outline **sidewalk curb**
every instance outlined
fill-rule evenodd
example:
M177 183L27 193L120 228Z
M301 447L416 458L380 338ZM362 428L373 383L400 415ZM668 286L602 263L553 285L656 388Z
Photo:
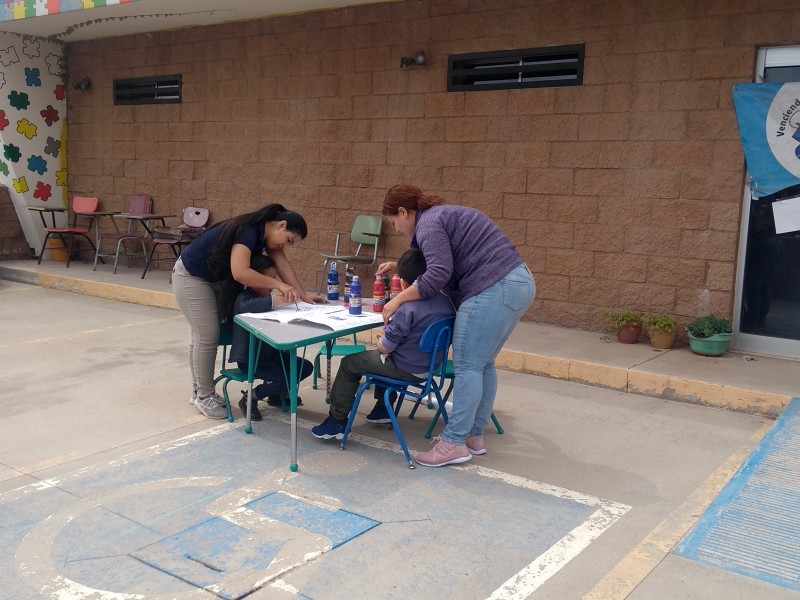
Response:
M586 361L519 351L505 347L495 361L498 368L509 371L552 378L651 397L683 402L773 418L779 416L794 396L766 392L646 371L639 367L619 367ZM179 311L174 294L65 276L59 276L0 266L0 278L12 281L118 301ZM358 340L374 344L373 331L362 336Z
M571 359L520 352L504 348L496 360L497 367L504 370L548 377L645 396L689 403L774 418L780 415L792 399L791 395L776 394L644 371L639 368L623 368Z
M148 290L115 284L97 282L66 276L58 276L4 267L0 266L0 278L21 283L35 285L46 288L77 293L109 300L118 301L166 309L179 310L175 297L172 293Z

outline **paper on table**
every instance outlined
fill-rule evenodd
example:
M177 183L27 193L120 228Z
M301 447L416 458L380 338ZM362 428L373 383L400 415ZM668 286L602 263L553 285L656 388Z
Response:
M360 315L351 315L344 307L337 305L317 305L300 302L296 308L294 304L281 307L275 310L261 313L244 313L239 316L278 321L285 324L291 322L306 321L316 323L336 331L343 330L362 325L383 322L381 313L364 312Z
M772 206L776 233L779 234L800 230L800 197L774 202Z

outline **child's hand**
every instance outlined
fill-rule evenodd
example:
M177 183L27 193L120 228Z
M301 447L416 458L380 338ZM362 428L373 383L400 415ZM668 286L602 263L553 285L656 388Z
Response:
M300 298L302 301L311 304L325 304L329 303L326 297L322 296L314 295L303 294Z
M395 271L397 267L397 263L394 261L388 261L380 264L375 274L381 275L385 273L391 273Z

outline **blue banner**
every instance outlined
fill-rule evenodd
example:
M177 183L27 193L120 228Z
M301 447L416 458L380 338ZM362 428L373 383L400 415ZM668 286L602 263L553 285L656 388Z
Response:
M751 191L755 197L763 197L800 183L800 83L758 83L733 86L733 98L747 167L751 177Z

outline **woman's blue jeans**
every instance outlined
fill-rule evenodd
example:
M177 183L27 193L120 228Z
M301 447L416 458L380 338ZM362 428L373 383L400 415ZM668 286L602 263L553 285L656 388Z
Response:
M481 437L491 417L497 388L495 360L501 349L521 318L531 305L535 295L535 281L524 262L492 286L463 302L457 312L453 337L453 358L455 375L453 409L441 438L451 444L464 445L467 435Z

